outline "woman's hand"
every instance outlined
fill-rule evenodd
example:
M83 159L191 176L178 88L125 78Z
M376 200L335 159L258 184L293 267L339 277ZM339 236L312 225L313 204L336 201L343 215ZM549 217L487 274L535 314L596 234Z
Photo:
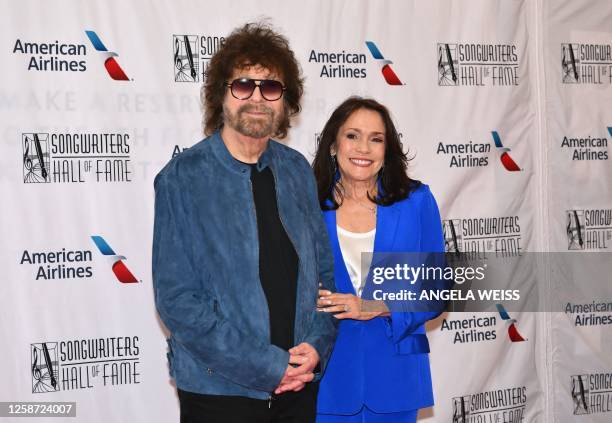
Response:
M388 316L390 313L385 303L381 301L364 300L352 294L333 293L327 290L319 290L319 297L317 303L318 311L335 313L334 317L338 319L371 320L370 319L381 316Z

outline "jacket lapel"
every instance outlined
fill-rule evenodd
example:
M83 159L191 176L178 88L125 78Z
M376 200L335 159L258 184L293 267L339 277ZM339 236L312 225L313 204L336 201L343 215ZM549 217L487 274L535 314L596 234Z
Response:
M400 213L398 209L392 205L393 206L377 206L376 231L374 246L374 252L392 252Z
M376 229L374 244L374 253L381 252L392 252L400 213L398 209L392 206L377 206ZM339 243L337 229L336 210L330 210L323 213L329 236L330 241L334 256L336 275L336 281L337 287L340 292L356 294L346 267Z
M334 256L334 265L336 282L336 286L339 292L344 293L350 293L355 294L355 291L350 279L342 254L338 238L337 229L336 210L330 210L323 213L329 236L330 241Z
M397 226L400 212L392 206L377 206L376 231L374 243L372 262L370 266L370 272L373 267L383 266L386 259L384 255L376 255L376 253L394 252L393 248ZM368 282L372 276L368 275Z

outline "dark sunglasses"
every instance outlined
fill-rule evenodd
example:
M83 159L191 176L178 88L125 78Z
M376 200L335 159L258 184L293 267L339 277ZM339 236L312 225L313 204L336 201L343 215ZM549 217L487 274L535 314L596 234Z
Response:
M230 83L225 82L225 86L229 87L233 97L240 100L245 100L251 97L256 87L258 87L262 96L265 100L272 101L280 99L286 89L280 81L264 79L239 78L234 80Z

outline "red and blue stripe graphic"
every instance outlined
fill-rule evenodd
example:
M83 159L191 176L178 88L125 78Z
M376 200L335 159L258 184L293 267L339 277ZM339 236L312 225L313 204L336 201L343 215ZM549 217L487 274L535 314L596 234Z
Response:
M95 235L91 237L97 247L103 255L109 257L112 262L112 270L120 283L137 283L138 281L136 278L122 261L126 259L126 257L119 255L118 256L102 236Z
M516 326L517 320L511 318L505 309L501 304L496 304L496 307L500 315L501 319L505 321L508 325L508 334L511 342L522 342L527 341L519 332Z
M492 134L495 145L501 153L500 159L502 164L506 170L511 171L519 171L521 170L517 164L510 156L508 152L511 151L510 148L504 147L501 141L501 139L497 131L492 131Z
M129 79L123 70L115 59L118 55L117 53L109 51L108 50L94 31L86 30L85 32L88 37L96 50L102 53L104 58L104 65L108 73L113 80L128 81Z
M386 82L390 85L403 85L403 84L390 66L393 62L389 60L384 59L382 54L374 42L370 41L366 41L366 45L371 53L374 59L378 61L381 66L381 71Z

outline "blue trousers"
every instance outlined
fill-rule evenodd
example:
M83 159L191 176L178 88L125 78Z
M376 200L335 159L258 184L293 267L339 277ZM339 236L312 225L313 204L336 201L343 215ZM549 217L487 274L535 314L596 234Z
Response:
M390 413L377 413L364 406L357 414L349 415L317 414L316 423L415 423L417 418L418 410L414 410Z

